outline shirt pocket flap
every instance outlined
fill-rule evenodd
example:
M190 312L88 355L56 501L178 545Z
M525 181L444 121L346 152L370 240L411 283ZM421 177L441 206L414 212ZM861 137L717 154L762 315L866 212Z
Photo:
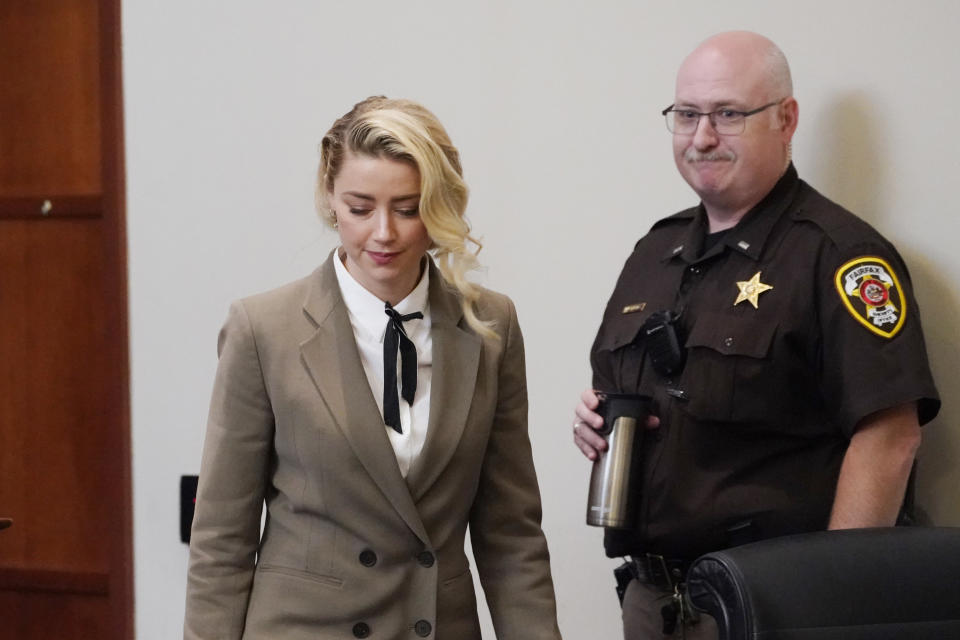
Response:
M742 356L754 358L762 358L768 355L776 330L776 323L760 324L745 320L741 317L732 317L716 313L706 312L699 315L685 343L686 348L705 347L724 355Z
M613 351L633 343L644 324L652 312L648 310L644 310L631 313L619 314L607 320L607 328L602 339L597 345L598 350Z

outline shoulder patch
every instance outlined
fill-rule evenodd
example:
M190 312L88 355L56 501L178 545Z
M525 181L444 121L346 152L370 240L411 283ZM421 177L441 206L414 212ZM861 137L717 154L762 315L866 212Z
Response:
M905 297L896 274L886 261L876 256L862 256L846 262L837 271L835 277L836 288L845 307L856 320L872 332L887 339L893 338L901 329L905 321L907 310Z

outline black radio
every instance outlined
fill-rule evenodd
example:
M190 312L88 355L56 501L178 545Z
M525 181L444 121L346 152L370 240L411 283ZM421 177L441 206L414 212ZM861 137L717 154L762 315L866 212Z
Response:
M685 352L681 345L678 333L677 321L681 314L668 311L659 311L652 314L643 325L642 330L646 340L646 348L648 356L655 371L663 376L672 376L683 370Z

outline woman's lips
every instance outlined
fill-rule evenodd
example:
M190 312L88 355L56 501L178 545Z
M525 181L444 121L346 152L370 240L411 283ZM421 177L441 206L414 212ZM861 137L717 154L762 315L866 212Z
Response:
M396 252L387 253L389 252L379 252L367 251L367 253L376 264L380 265L384 265L390 263L399 254Z

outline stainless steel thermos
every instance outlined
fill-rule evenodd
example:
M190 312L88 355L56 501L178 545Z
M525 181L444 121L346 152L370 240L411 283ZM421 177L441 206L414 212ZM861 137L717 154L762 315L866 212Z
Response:
M642 444L646 419L649 414L650 397L636 394L625 394L599 393L601 403L597 410L604 420L604 426L598 433L606 438L609 447L595 459L592 470L586 515L586 521L589 525L616 528L628 528L633 525L636 507L639 502Z

